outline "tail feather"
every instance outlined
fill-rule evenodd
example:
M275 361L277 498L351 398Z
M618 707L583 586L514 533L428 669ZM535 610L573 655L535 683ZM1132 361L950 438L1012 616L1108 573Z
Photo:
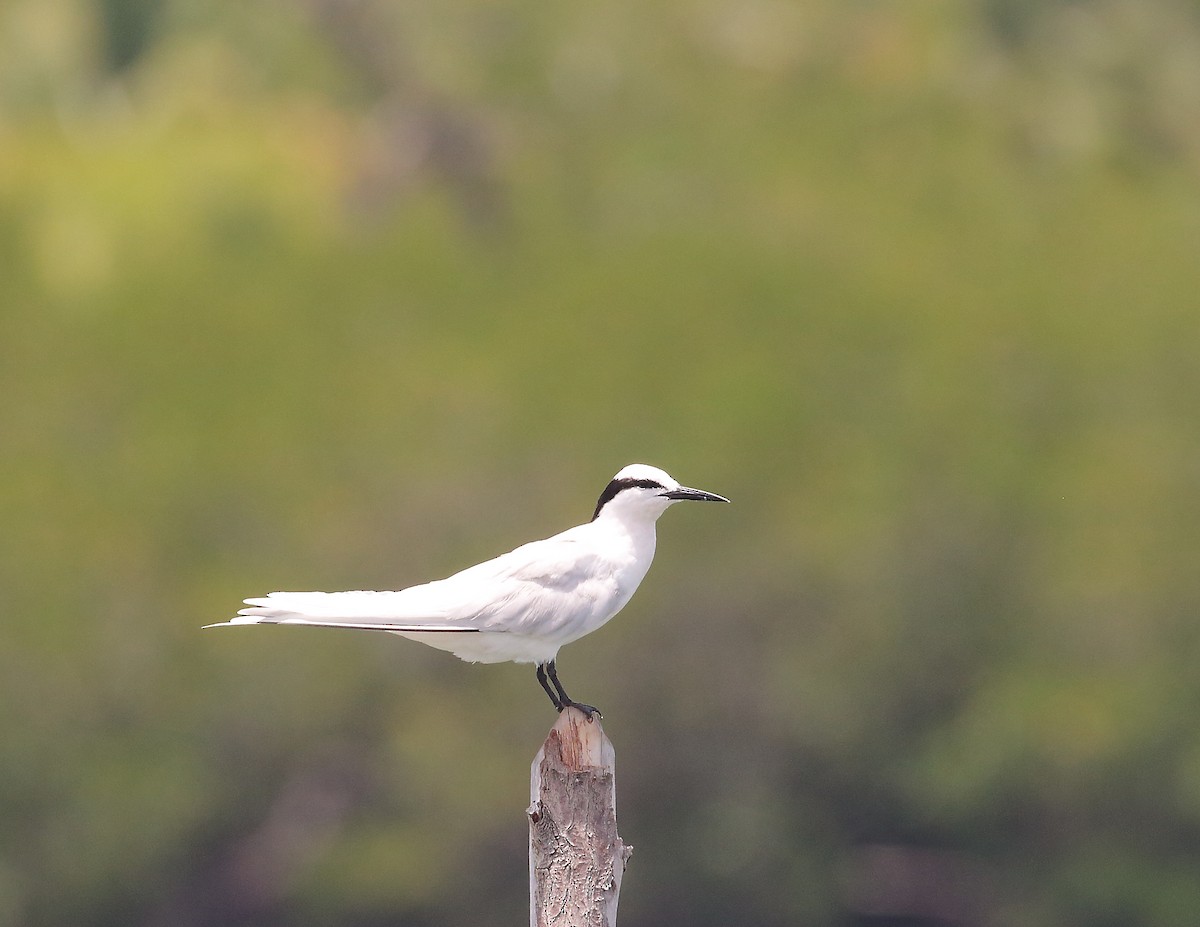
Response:
M448 621L436 608L423 608L422 597L408 594L410 590L399 592L358 591L335 593L311 592L274 592L267 596L243 600L249 607L241 609L230 621L205 627L253 624L292 624L372 630L423 632L473 632L479 629L468 624Z

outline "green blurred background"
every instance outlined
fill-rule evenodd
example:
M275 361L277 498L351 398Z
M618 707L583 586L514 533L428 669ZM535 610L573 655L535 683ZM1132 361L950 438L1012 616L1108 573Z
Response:
M611 625L560 655L569 691L601 706L617 752L622 837L636 848L621 896L621 924L637 925L1188 925L1200 909L1200 5L1193 0L974 0L958 3L713 0L544 4L367 0L8 0L0 20L0 925L290 926L509 925L526 920L527 768L554 716L529 667L472 667L408 642L372 635L286 629L198 630L270 589L394 588L434 578L585 519L610 475L629 461L651 462L736 504L675 509L660 524L660 557L635 600Z

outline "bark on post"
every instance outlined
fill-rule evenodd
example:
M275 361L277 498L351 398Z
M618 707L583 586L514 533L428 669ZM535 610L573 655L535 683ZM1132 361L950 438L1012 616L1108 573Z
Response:
M589 722L581 711L571 708L563 710L533 762L531 771L530 840L530 927L615 927L621 878L632 848L624 845L616 830L615 750L604 733L598 717Z

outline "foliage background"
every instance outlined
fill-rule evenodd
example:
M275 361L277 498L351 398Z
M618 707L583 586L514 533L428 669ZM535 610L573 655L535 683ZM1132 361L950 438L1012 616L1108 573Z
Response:
M542 4L365 0L11 0L0 9L0 923L8 925L501 925L524 919L527 770L552 716L529 667L470 667L419 647L362 635L272 629L198 633L248 595L279 588L390 588L428 580L588 517L594 497L620 465L641 459L735 500L731 508L674 510L661 524L659 561L633 603L612 625L562 655L570 691L602 705L619 757L623 837L637 848L620 905L623 925L1193 925L1200 902L1199 335L1200 6L1189 0L981 0L922 3L738 0Z

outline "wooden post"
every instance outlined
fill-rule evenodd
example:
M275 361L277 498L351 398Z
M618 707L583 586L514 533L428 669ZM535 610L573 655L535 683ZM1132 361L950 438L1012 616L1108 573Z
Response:
M576 708L564 709L532 762L530 820L530 927L615 927L621 878L632 847L625 846L618 835L616 819L615 752L597 717L590 721Z

